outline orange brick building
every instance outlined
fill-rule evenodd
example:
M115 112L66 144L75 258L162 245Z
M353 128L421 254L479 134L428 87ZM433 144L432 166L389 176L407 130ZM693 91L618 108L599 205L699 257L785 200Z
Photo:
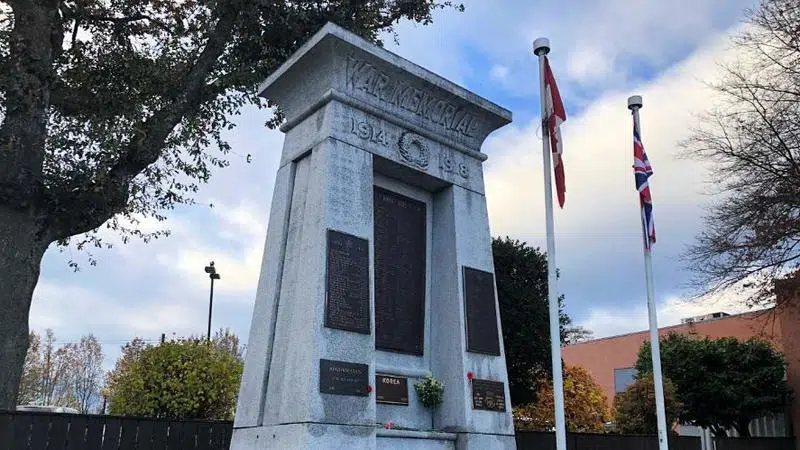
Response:
M736 315L717 313L683 320L680 325L659 328L659 334L678 333L712 338L731 337L742 339L760 337L770 341L778 351L783 353L788 363L787 379L795 394L790 409L792 427L795 436L800 435L800 284L795 280L776 281L777 306L771 309ZM635 364L640 346L650 338L648 330L611 337L598 339L567 346L563 350L563 358L566 365L576 365L586 368L604 391L611 405L616 393L623 390L632 382ZM791 436L792 430L788 429L786 434ZM796 437L799 449L800 437Z

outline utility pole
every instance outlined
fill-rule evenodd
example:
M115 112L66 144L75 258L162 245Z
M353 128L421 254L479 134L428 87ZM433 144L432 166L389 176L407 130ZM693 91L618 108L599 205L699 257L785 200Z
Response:
M210 344L211 338L211 324L213 301L214 281L220 279L220 274L216 270L214 263L212 260L209 265L205 267L205 272L209 274L210 282L210 287L209 308L207 330L207 340Z

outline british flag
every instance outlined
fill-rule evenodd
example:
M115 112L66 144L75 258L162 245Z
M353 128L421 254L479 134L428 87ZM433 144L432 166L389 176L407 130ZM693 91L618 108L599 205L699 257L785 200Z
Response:
M649 251L656 239L652 210L652 200L649 185L649 177L653 174L653 170L645 152L641 139L638 123L634 120L633 140L634 142L634 164L633 166L635 177L636 188L639 193L641 210L641 215L645 248Z

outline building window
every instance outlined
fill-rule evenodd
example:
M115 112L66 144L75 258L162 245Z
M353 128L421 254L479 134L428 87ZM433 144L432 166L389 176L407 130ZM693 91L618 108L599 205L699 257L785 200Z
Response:
M620 368L614 369L614 377L615 393L618 393L624 391L634 382L634 378L636 373L635 368L630 367L628 368Z

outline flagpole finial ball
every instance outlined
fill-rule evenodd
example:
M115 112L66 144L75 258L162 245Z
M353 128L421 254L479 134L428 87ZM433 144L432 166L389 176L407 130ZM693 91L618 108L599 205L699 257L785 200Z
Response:
M632 109L630 110L642 108L643 104L641 95L634 95L629 97L627 101L628 105L628 109Z
M534 50L534 54L538 56L541 54L547 55L550 50L550 46L549 39L541 37L543 38L538 38L534 41L533 46Z

